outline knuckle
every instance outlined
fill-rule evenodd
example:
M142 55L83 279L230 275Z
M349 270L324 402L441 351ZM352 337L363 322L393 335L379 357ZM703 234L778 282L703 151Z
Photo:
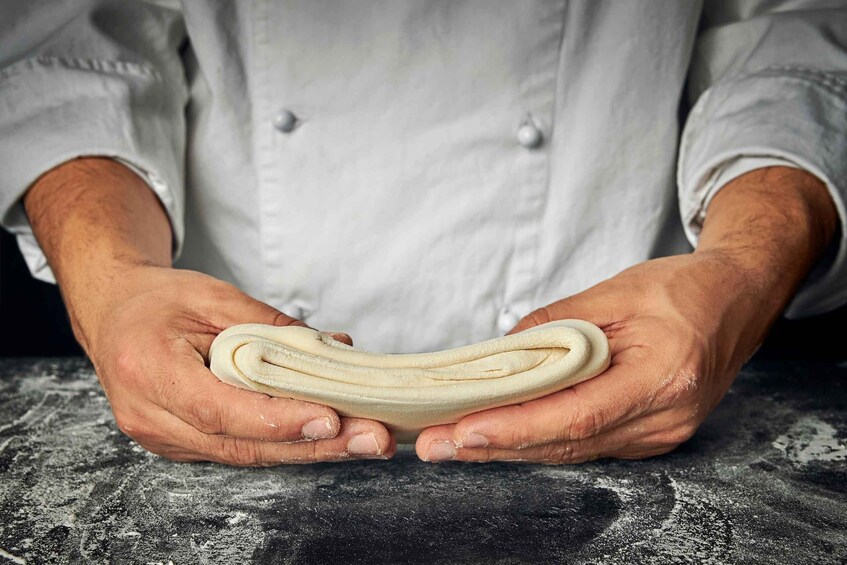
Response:
M541 325L551 321L552 318L550 312L547 307L543 306L536 309L529 313L527 317L530 321L537 325Z
M116 411L114 414L116 424L120 431L127 436L138 442L144 441L152 437L152 429L147 423L130 412L124 411Z
M300 321L285 314L278 311L274 312L274 316L271 325L283 327L293 325L304 325Z
M569 427L569 439L577 441L587 439L593 437L598 434L603 427L604 422L602 416L599 412L592 410L579 410L574 415Z
M158 431L155 425L143 418L130 412L122 411L114 412L115 421L119 430L125 435L147 450L157 454L160 454L156 449L161 443L161 435Z
M321 462L334 462L348 460L354 458L344 449L333 448L328 444L321 445L315 441L310 441L306 452L300 455L299 461L304 463Z
M135 420L132 416L124 412L119 411L115 411L114 414L116 424L120 431L129 437L133 437L134 432L137 427Z
M694 435L698 427L694 422L689 421L677 427L676 432L673 439L679 444L683 443L691 439Z
M693 421L688 420L673 427L662 434L660 443L666 447L674 448L691 439L695 433L698 427Z
M528 420L524 420L524 423L515 426L508 429L506 433L505 442L501 447L510 447L516 449L523 449L532 446L535 441L532 434L525 424Z
M578 456L579 448L579 443L574 441L567 442L558 442L545 445L542 449L542 458L545 462L559 464L567 463L572 461Z
M235 465L243 466L256 465L259 461L259 451L256 442L234 437L223 437L221 447L221 457L228 462Z
M317 444L314 440L309 442L307 442L306 453L302 458L305 462L312 462L318 460L320 455L318 451Z
M203 280L200 286L200 294L206 301L217 302L224 301L232 297L233 292L235 288L234 286L222 280L212 278Z
M487 463L497 459L495 455L493 450L488 448L481 448L478 452L474 453L472 457L468 457L468 461L469 460L480 463ZM466 456L462 457L464 455L460 450L458 459L461 460Z
M120 345L114 359L114 366L119 376L123 377L131 375L137 370L138 364L138 357L135 351L129 345Z
M175 462L193 462L201 460L198 456L182 452L178 452L166 450L157 451L157 450L146 448L150 451L155 454Z
M136 443L152 454L174 461L186 461L190 460L188 454L176 450L172 447L150 442L143 440L136 440Z
M547 439L540 436L536 423L538 416L531 403L523 403L518 405L501 408L502 418L496 422L496 426L487 430L485 435L489 440L492 447L511 449L523 449L544 443ZM472 430L474 424L470 424Z
M671 389L671 393L677 398L682 397L694 392L701 381L703 373L703 369L697 363L690 363L679 368L676 373Z
M223 424L221 411L217 404L208 397L204 395L198 395L189 400L186 407L188 417L191 425L201 432L208 435L217 435L223 433Z
M669 370L664 378L660 379L658 386L651 395L650 404L659 407L667 407L676 405L695 394L703 377L704 372L698 364L691 362Z
M145 425L143 425L134 429L130 437L138 443L147 448L145 444L151 444L159 439L159 436L153 427Z

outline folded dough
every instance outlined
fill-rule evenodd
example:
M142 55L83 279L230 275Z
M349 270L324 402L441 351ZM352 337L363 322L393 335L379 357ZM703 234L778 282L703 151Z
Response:
M383 422L397 435L398 441L413 441L421 429L429 426L455 422L465 415L487 409L526 401L567 388L603 372L609 366L610 356L608 342L604 332L588 321L560 319L514 334L444 351L412 354L379 354L357 349L316 330L297 326L279 327L256 324L235 325L220 333L210 348L210 370L225 383L275 396L290 398L328 405L341 415L373 419Z

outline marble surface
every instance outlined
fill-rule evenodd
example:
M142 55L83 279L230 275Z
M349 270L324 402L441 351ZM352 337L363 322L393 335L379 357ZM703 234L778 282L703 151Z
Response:
M213 464L176 464L149 454L118 431L89 363L73 358L60 360L0 360L0 563L121 562L144 563L229 563L245 561L276 563L723 563L844 563L847 553L847 363L753 362L745 368L721 405L689 442L670 455L639 462L607 461L560 467L519 464L425 464L406 447L393 460L259 469L230 468Z

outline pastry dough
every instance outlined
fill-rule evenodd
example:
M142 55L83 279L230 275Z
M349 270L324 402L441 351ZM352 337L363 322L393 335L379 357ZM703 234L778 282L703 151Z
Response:
M221 380L230 384L274 396L314 402L332 407L341 415L373 419L385 423L397 436L399 441L413 441L421 429L429 426L455 422L465 415L494 407L523 402L567 388L603 372L609 365L610 357L608 341L603 331L588 321L560 319L517 333L466 346L430 353L404 354L383 354L367 352L338 341L325 333L299 326L280 327L256 324L246 324L230 327L217 336L210 349L210 369Z

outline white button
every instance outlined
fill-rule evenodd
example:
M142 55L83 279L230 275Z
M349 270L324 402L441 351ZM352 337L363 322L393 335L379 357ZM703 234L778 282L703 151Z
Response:
M525 123L518 128L517 135L518 142L523 146L527 148L534 148L540 145L542 140L542 133L533 123Z
M502 309L497 320L497 326L501 333L505 333L512 329L517 324L521 317L507 309Z
M294 130L297 124L297 118L291 110L283 109L274 117L273 125L279 132L288 133Z
M304 309L300 306L294 303L290 303L282 306L281 311L288 316L299 320L303 320L305 313Z

